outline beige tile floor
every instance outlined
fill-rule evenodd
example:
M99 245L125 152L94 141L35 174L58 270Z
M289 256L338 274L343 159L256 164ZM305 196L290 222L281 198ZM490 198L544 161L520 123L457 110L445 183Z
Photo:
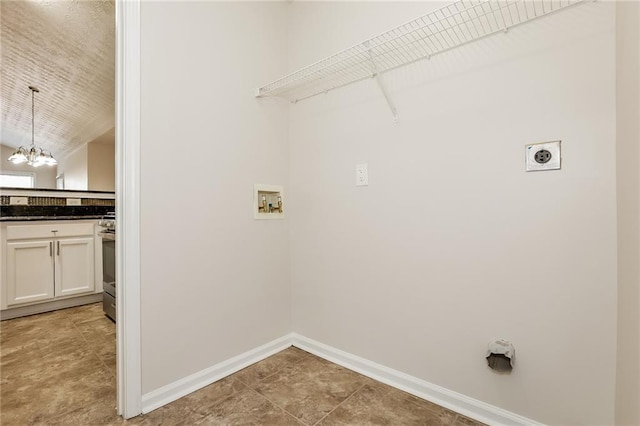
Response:
M22 425L293 425L481 425L475 421L331 363L299 349L291 347L230 376L148 414L126 421L115 415L115 325L102 314L100 303L17 319L0 323L0 373L1 379L0 422L3 426Z

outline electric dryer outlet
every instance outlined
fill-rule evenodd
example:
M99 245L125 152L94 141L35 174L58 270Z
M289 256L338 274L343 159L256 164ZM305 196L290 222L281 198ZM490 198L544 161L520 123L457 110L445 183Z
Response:
M550 142L540 143L526 145L525 149L526 155L525 159L526 163L526 172L535 171L556 170L561 169L561 141L554 141Z

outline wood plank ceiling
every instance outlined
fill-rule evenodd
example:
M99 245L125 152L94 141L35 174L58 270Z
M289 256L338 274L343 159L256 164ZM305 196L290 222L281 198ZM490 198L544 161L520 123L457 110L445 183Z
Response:
M35 145L51 151L58 160L113 128L115 124L115 5L113 0L87 0L57 1L44 0L40 1L0 1L0 53L1 65L0 76L1 144L13 147L31 144L31 92L27 87L32 84L41 90L35 96Z

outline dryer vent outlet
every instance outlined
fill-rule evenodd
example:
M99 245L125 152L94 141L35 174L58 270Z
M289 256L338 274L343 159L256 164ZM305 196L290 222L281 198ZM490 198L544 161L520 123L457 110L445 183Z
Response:
M502 338L498 338L489 342L485 358L486 358L489 368L498 373L508 373L512 372L515 355L515 349L512 343Z
M512 370L511 360L503 354L492 354L487 357L488 367L497 372L506 373L511 372Z

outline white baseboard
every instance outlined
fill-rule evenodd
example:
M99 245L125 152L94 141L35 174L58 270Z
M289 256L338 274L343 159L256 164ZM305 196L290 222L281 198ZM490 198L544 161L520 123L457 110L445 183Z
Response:
M205 369L155 390L146 394L142 395L142 413L145 414L191 393L266 358L291 346L292 339L291 335L286 335L282 337Z
M92 303L101 302L103 297L102 292L99 293L54 301L7 309L0 311L0 320L5 320L57 310L62 309L79 306Z
M142 412L147 413L176 400L274 354L292 345L332 362L376 380L414 395L466 416L490 425L513 425L542 426L541 423L428 382L313 340L295 333L291 333L273 341L160 388L142 396Z
M384 366L294 333L292 333L292 345L332 362L376 380L414 395L466 416L490 425L531 425L540 426L541 423L447 389L401 372Z

